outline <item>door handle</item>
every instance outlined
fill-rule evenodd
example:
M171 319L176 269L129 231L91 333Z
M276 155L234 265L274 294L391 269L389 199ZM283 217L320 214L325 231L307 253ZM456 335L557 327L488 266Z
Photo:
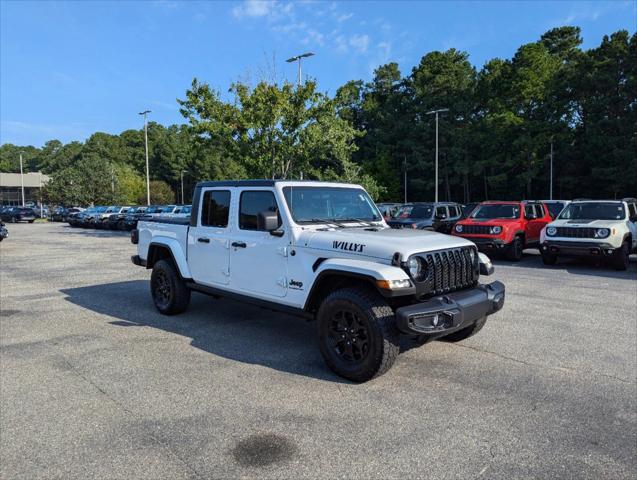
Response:
M246 243L244 242L232 242L231 246L237 248L246 248Z
M210 239L209 238L201 237L202 238L198 238L197 241L203 243L210 243Z

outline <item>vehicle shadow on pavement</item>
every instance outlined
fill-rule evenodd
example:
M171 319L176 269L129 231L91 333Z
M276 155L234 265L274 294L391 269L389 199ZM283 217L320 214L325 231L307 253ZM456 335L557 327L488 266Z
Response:
M92 311L111 317L110 323L115 328L150 327L191 338L191 346L221 357L245 363L260 365L280 371L338 383L351 383L333 374L324 363L319 351L315 335L314 323L295 316L274 312L226 299L217 299L193 292L190 308L184 313L176 316L165 316L157 313L150 296L148 281L135 280L60 290L69 302Z
M556 264L551 266L543 264L539 252L531 250L532 251L525 251L522 259L518 262L514 262L503 259L496 256L490 257L496 267L499 265L504 265L508 266L549 270L565 270L569 273L579 275L585 275L609 278L623 280L637 280L637 255L631 254L629 268L625 271L618 271L600 259L578 258L559 258Z
M113 230L103 229L97 229L77 227L72 227L69 225L64 226L60 233L65 234L69 234L87 237L95 237L99 238L108 237L123 237L130 236L130 232L128 231Z

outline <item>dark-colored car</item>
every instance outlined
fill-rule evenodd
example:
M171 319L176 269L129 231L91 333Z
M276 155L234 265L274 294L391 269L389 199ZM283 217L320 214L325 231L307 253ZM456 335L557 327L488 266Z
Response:
M37 217L33 209L26 207L10 207L3 210L0 214L0 220L12 223L23 222L33 223Z
M141 206L128 212L127 213L124 218L124 230L130 231L136 228L138 220L145 215L155 214L160 213L162 207L155 205L149 206Z
M112 213L108 218L106 222L105 227L112 230L125 230L125 219L127 215L136 213L140 208L146 209L144 207L123 207L120 212L116 213Z
M456 222L462 218L461 205L452 202L422 203L411 203L401 206L394 218L387 222L390 227L397 228L425 229L445 233L450 233Z
M4 240L3 239L8 237L8 231L5 225L1 220L0 222L0 241Z
M392 220L399 210L402 205L401 203L390 203L386 202L384 203L380 203L376 204L386 222L387 221Z

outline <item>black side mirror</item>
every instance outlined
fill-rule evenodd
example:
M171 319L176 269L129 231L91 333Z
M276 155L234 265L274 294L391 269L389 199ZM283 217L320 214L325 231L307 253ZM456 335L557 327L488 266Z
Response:
M279 218L277 212L269 211L263 211L258 213L257 218L257 230L262 231L266 231L270 232L275 231L279 228Z

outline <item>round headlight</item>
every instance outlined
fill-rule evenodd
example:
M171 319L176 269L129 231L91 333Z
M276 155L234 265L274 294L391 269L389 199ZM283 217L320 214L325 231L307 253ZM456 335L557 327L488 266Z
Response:
M604 228L600 228L595 231L595 237L598 238L604 238L608 237L610 233L609 229Z
M410 273L413 278L418 278L421 272L422 264L421 266L421 261L419 257L413 257L408 260L408 265L407 265Z
M499 226L495 226L490 228L490 233L493 234L497 234L501 233L502 229L503 228Z
M463 230L463 226L459 224L455 226L455 231L459 233L461 233Z
M547 235L550 236L554 236L557 232L557 231L556 227L547 227L546 232Z

